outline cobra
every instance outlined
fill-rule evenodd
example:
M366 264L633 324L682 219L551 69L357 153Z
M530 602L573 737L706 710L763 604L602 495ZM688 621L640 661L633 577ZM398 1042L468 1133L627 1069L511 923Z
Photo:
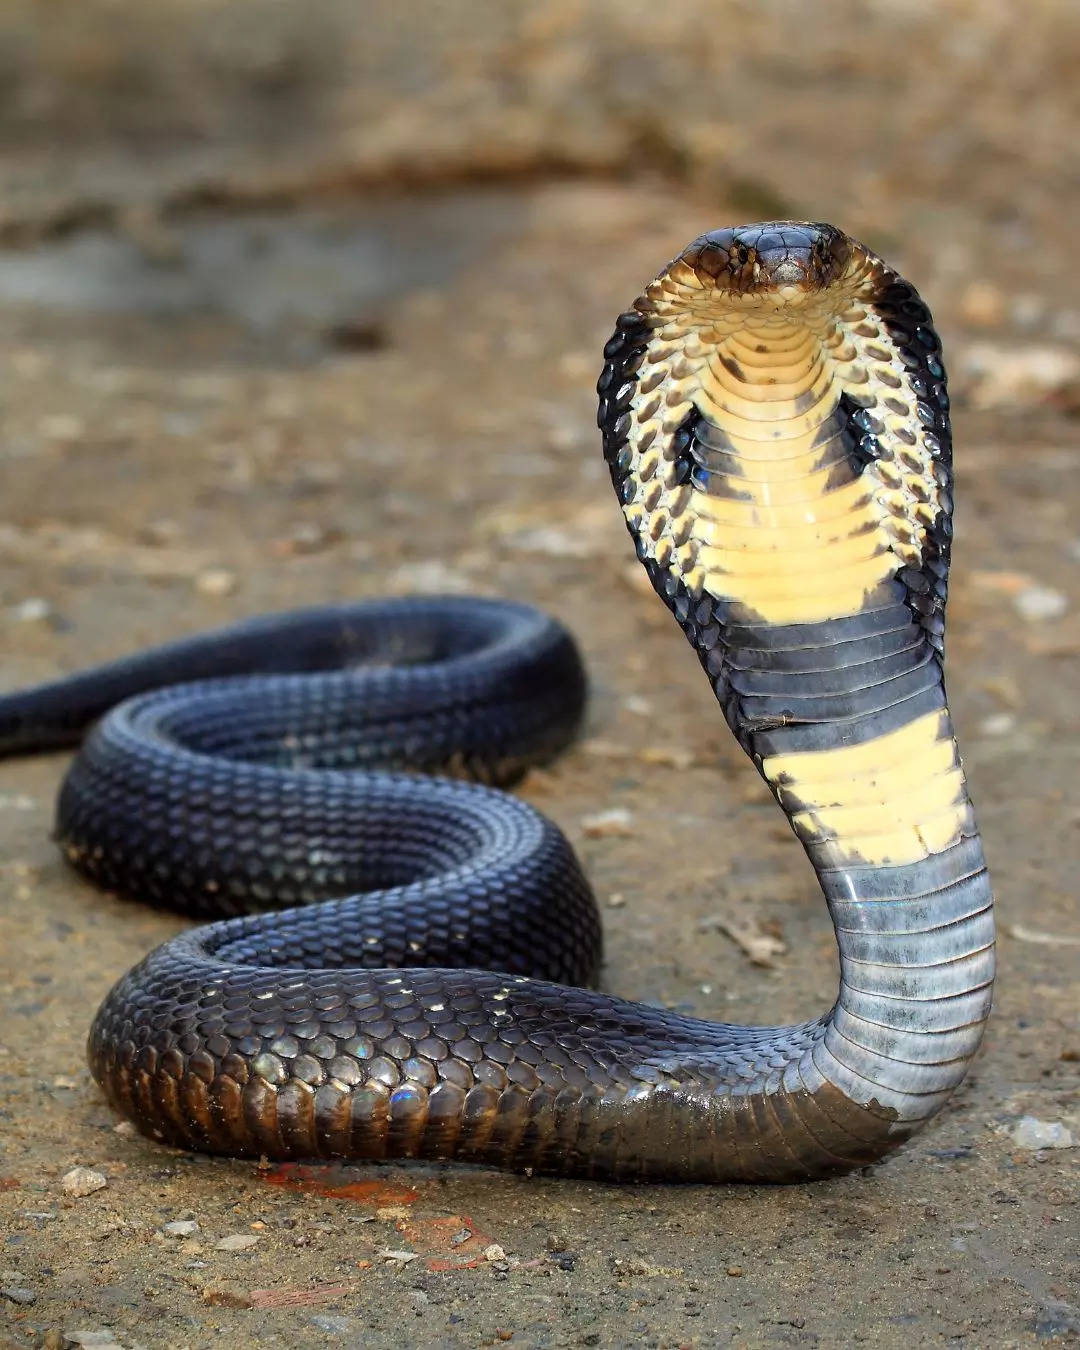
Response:
M416 776L417 769L508 783L571 739L584 707L585 682L573 641L555 622L517 604L456 598L375 603L257 620L0 699L0 745L12 754L85 739L60 792L57 833L68 860L96 883L216 921L166 941L108 993L89 1034L89 1064L111 1103L152 1138L194 1149L268 1158L431 1158L608 1178L711 1181L798 1181L870 1163L897 1146L939 1109L964 1076L988 1018L993 977L992 897L943 686L943 623L952 516L949 419L939 341L917 292L869 250L828 225L780 221L709 232L689 245L618 320L599 385L604 451L639 558L696 651L732 730L775 796L817 872L841 953L839 998L826 1015L796 1027L718 1025L595 992L601 934L592 895L568 843L550 821L490 785Z

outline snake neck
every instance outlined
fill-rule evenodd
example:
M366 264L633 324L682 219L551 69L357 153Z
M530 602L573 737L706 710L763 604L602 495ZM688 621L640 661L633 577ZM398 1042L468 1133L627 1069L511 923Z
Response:
M978 834L947 706L942 661L951 512L951 451L944 372L929 313L913 289L865 250L856 249L844 274L825 291L789 307L713 294L709 279L678 259L619 320L600 387L605 453L640 560L696 650L732 729L773 792L815 868L833 918L841 957L841 989L822 1044L826 1077L845 1097L913 1122L934 1111L963 1074L988 1012L993 972L991 900Z

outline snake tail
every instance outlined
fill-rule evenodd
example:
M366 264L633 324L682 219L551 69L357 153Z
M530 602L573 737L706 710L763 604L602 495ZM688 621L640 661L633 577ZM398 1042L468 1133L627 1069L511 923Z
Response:
M56 832L68 861L98 884L211 921L165 942L118 982L99 1009L89 1036L90 1067L110 1102L153 1139L201 1151L280 1159L438 1159L618 1180L796 1182L879 1160L941 1109L973 1060L989 1012L994 970L992 896L946 699L942 655L953 501L946 376L931 316L912 286L869 250L829 225L776 221L710 232L691 243L617 320L598 387L604 452L639 559L697 653L730 727L773 793L818 875L840 947L840 993L828 1014L795 1026L728 1026L620 999L592 988L602 955L597 907L570 845L551 821L497 788L561 750L581 724L586 682L573 640L556 622L522 605L460 597L388 601L260 619L0 699L0 754L82 741L60 794ZM657 885L666 845L657 817Z

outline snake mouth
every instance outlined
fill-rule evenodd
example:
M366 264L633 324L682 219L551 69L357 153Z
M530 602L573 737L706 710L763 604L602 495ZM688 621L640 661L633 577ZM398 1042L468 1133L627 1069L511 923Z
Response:
M699 285L725 299L746 298L779 308L804 302L824 292L844 271L852 259L852 242L840 231L829 224L778 220L709 231L693 241L670 266L667 273L677 280L691 271Z

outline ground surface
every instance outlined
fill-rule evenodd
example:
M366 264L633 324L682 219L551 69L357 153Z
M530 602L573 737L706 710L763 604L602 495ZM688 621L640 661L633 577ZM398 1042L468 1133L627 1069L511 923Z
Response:
M1080 296L1050 199L1035 189L1004 205L993 170L1006 122L986 113L987 135L967 134L971 183L932 208L887 184L854 205L839 189L846 148L832 149L787 208L869 232L935 305L957 389L958 535L948 648L952 703L999 897L1001 971L994 1017L978 1064L952 1104L897 1156L860 1176L786 1190L601 1186L433 1167L269 1169L169 1152L119 1130L83 1065L84 1032L110 982L183 921L92 891L63 867L47 836L65 757L0 764L0 1290L0 1322L12 1345L112 1344L155 1347L374 1345L1024 1345L1080 1335L1080 1211L1076 1148L1037 1151L1012 1136L1024 1115L1080 1133L1080 918L1074 905L1080 818L1073 790L1080 739L1080 433ZM599 454L591 388L613 317L672 253L708 225L752 216L745 184L694 188L643 170L627 180L556 181L298 205L275 211L154 210L0 254L0 398L3 402L0 621L1 685L12 688L151 642L266 609L389 591L466 590L523 597L551 609L580 636L594 682L587 739L523 791L574 840L594 881L607 929L606 989L728 1020L780 1022L820 1012L836 986L832 937L810 873L765 790L742 760L675 625L641 586ZM582 822L613 807L628 813L633 833L593 837ZM79 1198L60 1184L76 1165L100 1171L107 1184ZM1000 371L1020 353L1031 376L1008 388ZM779 111L766 133L783 142Z

